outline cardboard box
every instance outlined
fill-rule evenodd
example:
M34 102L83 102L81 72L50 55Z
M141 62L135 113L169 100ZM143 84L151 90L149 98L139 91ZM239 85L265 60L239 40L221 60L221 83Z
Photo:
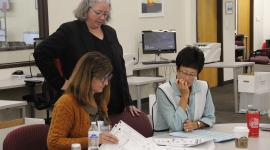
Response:
M270 107L270 91L263 93L240 93L240 97L239 110L240 112L245 113L247 111L248 107L248 105L252 105L254 107L251 107L259 110L261 114L266 114L268 110Z
M238 75L238 90L239 92L254 93L263 93L270 90L270 72L255 72L255 73L251 75L249 74L242 75Z

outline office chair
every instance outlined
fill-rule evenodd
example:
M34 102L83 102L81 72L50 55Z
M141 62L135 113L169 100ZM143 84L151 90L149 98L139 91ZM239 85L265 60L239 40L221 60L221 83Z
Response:
M23 99L33 104L33 105L36 109L41 110L46 109L46 118L45 120L46 124L50 124L50 111L53 107L53 106L56 101L61 95L51 86L50 86L46 80L45 78L43 83L40 81L26 81L26 86L27 84L30 89L30 94L28 95L23 96ZM61 76L63 76L63 73L61 64L60 59L56 58L54 61L54 64L56 67ZM35 89L35 88L37 84L42 84L42 89L41 93L37 93ZM41 38L35 38L34 47L34 48L39 44L41 43L43 39ZM35 112L31 111L31 117L34 117L34 113Z
M140 115L139 116L135 116L133 117L129 111L125 111L120 114L110 115L109 117L111 125L113 126L121 120L123 121L134 129L141 134L146 137L151 137L153 134L153 130L149 119L145 113L144 112L140 113Z
M49 127L48 125L40 124L32 124L34 125L29 125L25 126L15 129L8 134L5 138L3 144L3 150L47 150L47 138Z

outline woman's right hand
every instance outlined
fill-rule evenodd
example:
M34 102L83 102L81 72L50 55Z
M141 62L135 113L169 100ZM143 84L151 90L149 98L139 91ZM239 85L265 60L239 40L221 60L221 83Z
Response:
M112 134L108 132L101 132L100 134L99 143L102 144L106 144L104 143L111 144L117 144L118 142L118 141L117 137Z
M189 89L187 81L186 81L183 79L176 79L176 81L177 87L179 91L181 94L181 96L188 97L189 95L189 91L190 93Z

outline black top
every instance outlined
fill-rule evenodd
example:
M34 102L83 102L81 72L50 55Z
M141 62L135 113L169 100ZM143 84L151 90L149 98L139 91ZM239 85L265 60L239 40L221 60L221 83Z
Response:
M123 51L121 46L118 40L116 33L114 29L107 25L103 25L102 28L104 35L104 39L100 40L89 32L86 23L78 20L76 20L71 22L65 23L60 26L55 33L54 33L36 47L34 53L35 60L37 65L44 76L51 86L58 91L60 91L66 79L68 79L72 72L72 71L80 57L87 52L92 51L97 51L107 56L111 60L113 67L113 76L111 82L111 96L110 101L108 107L109 114L119 113L123 111L126 106L132 105L132 101L129 92L127 81L125 65L123 57ZM63 77L59 74L53 61L57 58L59 58L62 66Z

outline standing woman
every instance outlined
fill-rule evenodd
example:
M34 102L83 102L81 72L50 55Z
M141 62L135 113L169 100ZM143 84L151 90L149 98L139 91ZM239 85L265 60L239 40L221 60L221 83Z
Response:
M109 114L121 113L126 108L134 115L139 115L140 111L136 107L132 105L132 100L130 95L127 81L125 63L123 57L123 50L118 40L115 30L106 24L110 17L110 13L111 7L110 0L81 0L79 6L75 9L74 14L77 19L73 21L62 24L52 35L37 46L34 53L36 63L45 78L53 88L57 91L58 95L61 95L61 89L67 79L68 80L75 65L82 55L90 51L97 51L103 54L109 58L114 68L113 75L111 82L111 97L108 109ZM55 58L59 58L62 66L63 75L61 76L54 63Z
M79 143L82 145L82 149L87 149L88 145L88 131L91 122L96 121L99 119L104 120L104 122L108 121L107 106L109 100L110 94L110 87L109 82L112 76L112 67L109 59L99 53L95 52L90 52L83 55L78 62L68 82L67 89L63 95L59 98L55 104L54 109L52 115L52 119L48 135L47 144L48 142L48 149L53 150L66 150L70 149L72 143ZM114 144L118 142L117 138L113 135L107 132L101 132L99 144L110 143Z

